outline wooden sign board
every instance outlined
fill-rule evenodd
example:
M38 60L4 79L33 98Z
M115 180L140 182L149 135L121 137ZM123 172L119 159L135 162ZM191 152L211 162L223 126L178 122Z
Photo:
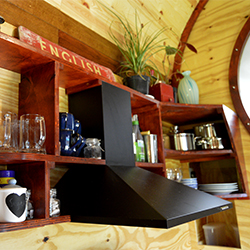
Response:
M93 62L85 58L54 43L53 43L46 39L40 36L26 28L22 26L18 26L19 39L22 41L49 53L55 56L71 63L79 66L83 68L88 72L90 72L96 74L98 79L98 76L101 76L107 78L108 80L115 81L115 78L113 73L110 69Z

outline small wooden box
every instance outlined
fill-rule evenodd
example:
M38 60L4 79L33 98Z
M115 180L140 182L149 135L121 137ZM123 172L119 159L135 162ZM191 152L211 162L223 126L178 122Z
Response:
M158 83L150 87L149 92L150 95L152 95L158 100L162 102L174 102L174 96L173 87L171 85L161 82Z

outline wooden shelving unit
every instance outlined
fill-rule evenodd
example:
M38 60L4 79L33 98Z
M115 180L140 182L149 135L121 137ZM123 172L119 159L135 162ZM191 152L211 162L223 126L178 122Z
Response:
M239 186L243 186L241 190L238 194L230 194L221 197L229 199L244 198L249 196L247 181L245 174L244 176L245 168L245 164L242 152L241 137L239 129L239 123L237 115L229 108L223 105L197 105L177 104L161 103L162 120L163 120L171 124L178 125L180 129L185 130L182 132L194 132L193 127L200 124L210 123L214 123L216 128L217 136L222 138L224 149L206 150L178 151L177 150L165 149L164 152L166 158L177 159L183 162L198 163L202 162L217 161L227 159L235 160L235 170L238 174L238 179L234 179L234 182L239 182ZM219 181L224 182L223 178Z
M60 156L59 139L59 87L65 88L67 93L71 94L101 85L103 80L130 93L131 99L132 114L138 113L140 125L142 130L150 130L150 132L158 135L158 155L159 163L154 164L148 163L136 163L136 166L149 170L160 175L165 176L165 158L178 159L182 161L203 161L228 158L235 158L243 187L246 192L247 181L241 172L245 171L243 157L240 153L240 140L236 140L238 137L238 125L234 115L226 107L213 105L190 105L163 103L148 97L123 85L113 82L108 81L104 78L93 73L87 72L81 67L29 45L17 39L4 34L0 32L0 67L22 74L22 80L19 87L19 116L25 113L38 113L45 116L47 137L46 138L46 155L21 153L0 153L0 164L7 165L8 169L15 170L19 185L32 190L31 198L33 202L35 210L34 219L20 223L7 224L2 222L0 225L0 232L42 226L50 224L70 221L70 216L61 216L54 218L49 218L49 210L50 172L56 165L89 164L104 166L107 163L105 159L100 160L75 157ZM200 122L212 121L217 120L223 121L223 128L226 128L228 134L227 143L229 146L224 150L211 151L213 150L186 152L179 152L172 150L164 150L163 141L162 121L166 121L179 125L188 125Z

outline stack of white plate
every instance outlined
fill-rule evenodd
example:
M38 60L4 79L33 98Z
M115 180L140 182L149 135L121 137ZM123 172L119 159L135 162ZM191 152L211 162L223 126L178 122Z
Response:
M204 184L199 184L199 190L201 190L210 193L214 195L224 195L229 194L233 192L238 191L238 186L237 182L233 183L222 183Z
M185 185L193 188L196 189L198 188L198 185L197 178L185 178L181 180L181 183Z

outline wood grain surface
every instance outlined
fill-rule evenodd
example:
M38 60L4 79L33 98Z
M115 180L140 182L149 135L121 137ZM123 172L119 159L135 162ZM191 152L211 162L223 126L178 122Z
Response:
M19 249L73 249L170 249L181 249L196 250L201 249L210 250L218 248L198 244L197 234L203 233L197 223L193 222L171 229L165 230L95 225L71 223L65 223L38 228L0 234L0 250ZM248 0L236 0L232 1L222 0L209 0L205 9L198 18L189 38L188 42L194 44L198 51L197 55L186 50L184 55L185 61L182 65L182 70L192 70L191 76L196 80L199 88L201 104L226 104L229 108L234 109L229 90L228 72L230 58L235 41L249 14L250 4ZM96 7L93 1L74 1L72 6L69 5L71 1L61 0L32 1L0 0L1 6L0 14L6 18L7 23L1 26L1 30L8 34L14 34L15 27L22 24L27 27L54 42L58 42L58 29L72 36L81 41L85 37L86 43L109 53L113 60L117 60L117 50L111 51L109 46L107 32L109 25L107 14L103 19L104 13ZM197 1L185 1L181 4L176 4L176 0L157 2L163 8L167 24L174 27L176 32L180 36L193 9L190 4L196 5ZM18 85L20 81L19 74L0 69L0 81L1 109L18 112ZM246 250L250 249L249 225L250 227L249 214L250 204L249 200L234 200L236 217L240 233L241 249ZM250 137L244 126L240 123L243 150L246 166L245 174L250 181ZM125 12L133 6L141 6L139 1L110 1L105 2L111 5L118 11ZM83 24L100 35L100 44L105 40L103 47L98 47L98 44L94 44L91 35L88 31L79 32L79 22ZM150 8L155 2L145 0L142 9L148 10L145 15L158 19L163 15L158 11L149 13ZM64 89L60 88L60 111L67 111L67 96ZM63 22L68 14L78 21L67 23ZM220 250L229 249L221 246ZM185 166L185 174L189 174ZM168 164L178 164L178 162ZM102 40L103 36L107 38ZM60 18L52 18L56 16Z
M29 229L6 233L1 233L0 238L1 242L0 246L0 250L11 250L16 249L20 250L35 249L51 250L62 249L96 250L103 249L144 250L149 249L161 249L170 250L177 249L190 250L190 239L188 231L188 224L168 230L146 228L128 227L121 227L106 225L83 224L79 223L63 223L52 226L46 226L41 228Z
M229 85L229 67L231 55L237 38L239 33L246 21L250 13L249 9L250 5L250 1L229 1L223 0L217 1L213 0L209 0L196 22L193 28L188 41L196 46L198 53L194 55L186 49L184 54L185 64L182 64L182 71L191 70L191 76L198 84L200 96L200 104L224 104L235 111L230 94ZM245 217L249 210L250 204L248 200L237 201L236 199L234 203L239 228L241 244L241 249L248 250L250 246L250 240L247 232L250 225L249 220ZM246 184L249 188L250 154L250 136L240 121L241 140L243 148L241 154L243 154L246 168L242 173L246 176L248 180ZM190 232L192 245L192 249L214 249L212 247L198 244L196 230L200 231L201 227L193 225L190 228Z

